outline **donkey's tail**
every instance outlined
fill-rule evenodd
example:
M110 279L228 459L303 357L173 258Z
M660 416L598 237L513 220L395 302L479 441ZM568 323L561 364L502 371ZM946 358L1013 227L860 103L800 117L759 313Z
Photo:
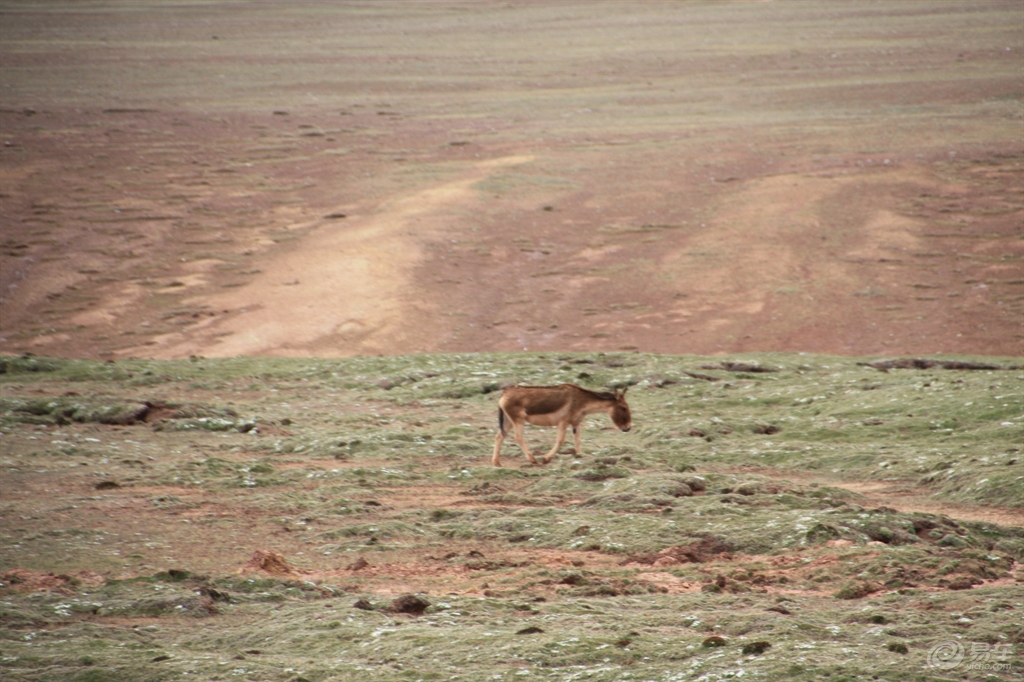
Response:
M498 414L498 427L500 432L503 437L507 436L507 429L505 415L504 410L499 407Z

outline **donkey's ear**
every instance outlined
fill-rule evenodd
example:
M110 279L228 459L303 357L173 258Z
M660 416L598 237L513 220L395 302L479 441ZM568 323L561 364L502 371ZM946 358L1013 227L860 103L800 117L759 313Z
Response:
M624 398L627 390L628 390L628 386L625 388L620 390L616 389L616 393L617 397L622 398Z

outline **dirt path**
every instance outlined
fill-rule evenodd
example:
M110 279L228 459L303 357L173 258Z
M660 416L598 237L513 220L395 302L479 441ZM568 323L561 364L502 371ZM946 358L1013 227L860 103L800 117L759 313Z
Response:
M945 515L955 519L986 522L1009 526L1024 527L1024 510L992 506L968 505L930 499L927 493L911 485L868 481L841 481L828 484L852 491L865 496L864 507L884 506L907 512L919 512Z
M345 220L318 220L312 225L296 224L290 229L310 231L293 249L261 260L260 272L245 288L186 298L182 304L200 308L242 310L241 314L226 318L211 317L183 332L175 332L155 338L155 346L126 348L118 354L174 358L195 354L216 357L240 355L268 355L305 356L345 354L369 355L416 348L418 330L408 327L412 307L433 305L412 277L425 258L425 243L442 238L444 217L472 201L472 186L494 173L532 161L528 154L477 161L458 179L386 201L380 208L365 215L351 215Z
M753 473L781 480L786 480L807 484L825 485L845 489L864 497L858 503L867 508L886 507L905 512L918 512L944 515L956 519L970 521L979 521L1009 526L1024 527L1024 510L988 505L975 505L933 500L925 490L908 481L860 481L840 480L805 472L768 469L753 469L744 467L732 473Z

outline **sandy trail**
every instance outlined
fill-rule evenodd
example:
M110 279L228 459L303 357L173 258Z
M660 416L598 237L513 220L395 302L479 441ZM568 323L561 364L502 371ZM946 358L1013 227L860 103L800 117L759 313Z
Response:
M405 324L409 307L421 301L413 287L412 273L423 260L425 241L435 238L446 211L470 199L475 184L498 170L532 161L531 155L513 155L477 162L463 177L392 200L378 210L342 221L325 221L290 226L294 230L314 228L295 248L263 263L259 277L243 289L188 298L187 305L202 308L238 310L239 314L226 318L212 318L192 327L187 336L177 332L162 336L145 349L146 354L158 358L175 358L198 354L214 357L253 355L313 356L317 354L344 355L384 353L415 341L416 330ZM132 348L120 352L125 356L137 354L144 349Z
M735 470L731 473L753 473L784 481L823 485L845 489L863 496L858 502L866 508L887 507L903 512L916 512L945 515L958 520L984 522L1010 526L1024 527L1024 510L992 505L976 505L937 500L930 497L927 490L914 485L911 481L836 480L815 474L796 471L782 471L771 469L757 469L743 468Z
M884 506L905 512L919 512L933 514L941 514L955 519L969 521L979 521L1008 526L1024 527L1024 510L1016 510L1009 508L962 504L932 499L912 485L886 482L862 481L831 482L830 485L859 493L865 497L864 505L869 507Z

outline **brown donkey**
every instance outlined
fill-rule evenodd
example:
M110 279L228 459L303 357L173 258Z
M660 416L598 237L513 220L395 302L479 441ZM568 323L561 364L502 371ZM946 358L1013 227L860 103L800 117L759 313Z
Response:
M555 445L544 458L543 463L550 462L564 442L568 426L572 426L576 455L581 455L581 424L586 415L605 411L619 429L625 432L631 429L631 416L629 407L625 400L625 390L612 393L591 391L573 384L563 384L556 386L513 386L505 389L499 400L498 427L492 461L495 466L500 466L500 451L511 424L515 440L531 463L537 463L533 455L526 445L524 437L524 423L542 426L558 426Z

